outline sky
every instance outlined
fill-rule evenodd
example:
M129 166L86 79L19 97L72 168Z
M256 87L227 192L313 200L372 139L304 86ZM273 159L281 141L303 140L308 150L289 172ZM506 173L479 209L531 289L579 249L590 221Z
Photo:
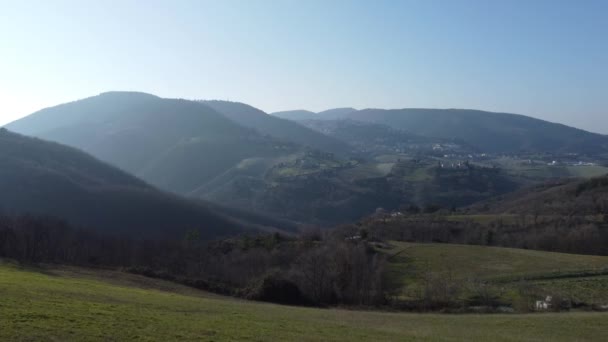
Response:
M310 0L293 1L231 0L204 1L106 0L54 1L0 0L0 126L43 108L113 90L143 91L164 97L195 99L218 99L244 102L269 112L293 109L322 110L337 107L374 108L467 108L523 114L608 135L608 1L512 0L505 1L469 0L372 1Z

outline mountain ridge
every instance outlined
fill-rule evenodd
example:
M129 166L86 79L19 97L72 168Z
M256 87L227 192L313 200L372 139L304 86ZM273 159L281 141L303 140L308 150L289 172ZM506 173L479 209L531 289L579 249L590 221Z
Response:
M301 145L321 149L326 151L343 155L348 154L350 147L343 142L332 138L300 125L289 120L270 115L263 111L250 105L239 102L224 101L218 100L202 100L201 102L227 117L237 123L246 127L255 129L261 133L269 135L282 140L288 140Z

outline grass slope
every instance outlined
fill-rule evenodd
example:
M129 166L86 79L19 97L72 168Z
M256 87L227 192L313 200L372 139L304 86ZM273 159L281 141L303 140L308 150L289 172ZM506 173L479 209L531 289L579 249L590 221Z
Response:
M450 244L425 244L401 242L391 242L390 248L384 250L390 257L389 271L392 280L402 284L406 295L420 286L426 274L437 274L451 277L456 281L464 281L477 280L496 284L507 289L514 289L521 280L526 280L545 293L557 293L576 299L593 303L608 302L608 276L605 275L608 270L608 256L598 256L571 254L509 248ZM513 295L512 291L506 291L505 296Z
M247 302L210 295L164 282L108 271L94 272L71 269L64 270L46 269L25 269L5 263L0 265L0 340L15 341L97 340L110 341L139 340L152 341L186 340L207 341L239 340L312 341L346 341L367 340L384 341L409 340L452 341L456 340L477 341L536 341L540 340L563 341L587 341L600 340L608 333L607 314L585 313L519 315L465 315L407 314L302 308Z
M387 252L393 255L393 265L399 267L402 271L413 270L420 272L427 270L432 272L448 268L457 276L463 278L478 277L484 279L499 279L541 276L547 274L600 270L608 268L608 256L581 255L520 249L469 245L447 244L427 244L400 242L391 242L392 247Z

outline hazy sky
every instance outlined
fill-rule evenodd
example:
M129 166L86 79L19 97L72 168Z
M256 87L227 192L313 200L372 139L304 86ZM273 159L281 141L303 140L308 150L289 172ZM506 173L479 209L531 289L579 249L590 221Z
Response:
M459 1L335 1L331 0L271 1L125 1L46 1L0 0L0 125L42 108L112 90L138 90L162 96L196 99L226 99L245 102L269 112L290 109L321 110L338 106L400 108L404 107L469 108L520 113L608 134L608 0L562 1L557 0Z

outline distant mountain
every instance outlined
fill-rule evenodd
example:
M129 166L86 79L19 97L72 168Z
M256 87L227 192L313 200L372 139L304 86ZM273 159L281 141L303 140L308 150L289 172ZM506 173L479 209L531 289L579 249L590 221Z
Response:
M355 111L345 111L342 118L366 122L380 123L396 129L400 129L423 136L461 141L481 151L495 153L545 152L560 153L603 154L608 153L608 136L592 133L560 124L545 121L517 114L487 112L478 110L456 109L366 109ZM331 120L335 118L317 114L305 117L284 112L278 114L282 117L294 120L316 119L321 120Z
M346 154L350 151L350 147L343 142L319 133L306 127L304 127L292 121L269 115L258 109L243 103L223 101L200 101L237 123L243 126L252 128L263 134L269 135L273 137L318 149L339 154Z
M598 153L608 151L608 137L559 124L549 122L521 115L470 110L452 109L443 110L435 109L413 109L391 110L368 109L351 113L347 117L356 120L378 122L397 128L405 129L411 132L422 135L450 139L459 139L483 151L492 152L523 152Z
M347 117L347 115L351 113L356 111L356 109L349 107L345 107L347 108L338 108L330 109L323 111L317 113L317 115L327 119L341 119Z
M291 153L299 149L295 144L264 135L251 128L240 125L201 102L160 98L149 94L125 92L110 92L89 98L45 109L10 124L6 127L21 133L59 142L78 148L133 174L162 189L184 194L197 189L248 157L272 158Z
M470 148L459 142L446 139L436 138L418 135L401 129L396 129L387 125L370 122L366 122L347 119L339 119L337 120L303 120L297 121L302 125L310 128L329 136L348 143L357 152L363 153L368 156L375 156L384 154L405 153L413 154L420 153L431 153L440 149L442 154L452 152L471 152Z
M26 213L48 215L64 218L76 225L102 232L142 238L157 237L172 237L181 238L187 230L198 230L204 238L230 235L256 228L255 224L243 223L226 215L219 208L211 209L203 203L189 201L179 197L161 192L140 180L73 148L21 135L0 128L0 211L6 213Z

